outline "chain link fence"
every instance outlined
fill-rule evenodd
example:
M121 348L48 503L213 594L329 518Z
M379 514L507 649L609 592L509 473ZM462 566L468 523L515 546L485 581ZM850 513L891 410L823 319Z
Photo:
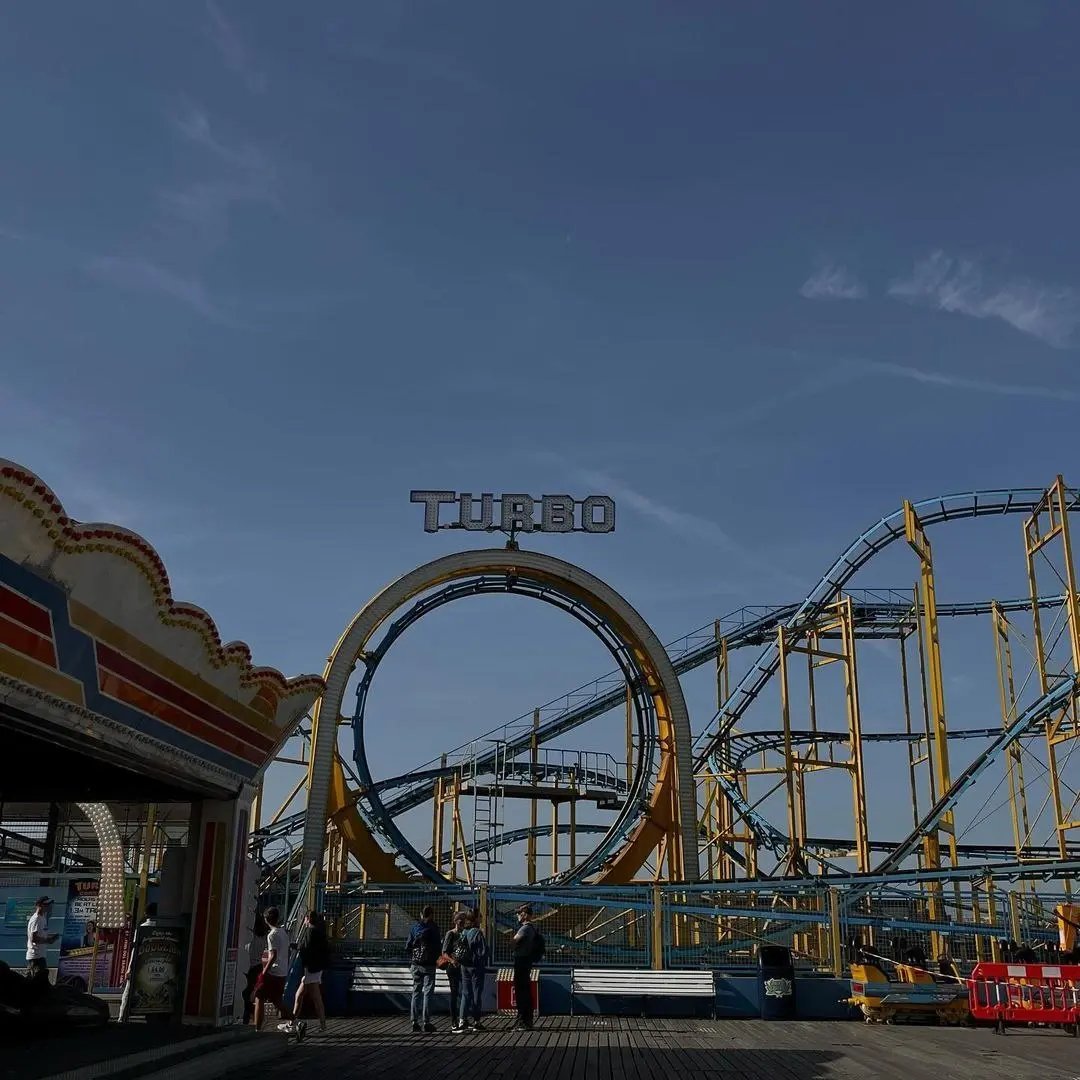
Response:
M764 882L717 886L642 885L553 889L417 884L323 891L320 903L332 927L335 951L342 957L399 963L405 960L404 941L424 906L432 906L437 924L444 933L457 910L480 910L494 966L510 963L519 905L528 904L546 943L545 964L554 967L576 966L748 970L756 967L758 951L764 945L783 945L791 950L798 969L845 974L857 947L894 961L913 951L932 963L946 956L963 969L981 959L1008 959L1021 949L1033 950L1038 960L1058 960L1055 910L1061 895L952 886L935 891L840 890L806 881Z

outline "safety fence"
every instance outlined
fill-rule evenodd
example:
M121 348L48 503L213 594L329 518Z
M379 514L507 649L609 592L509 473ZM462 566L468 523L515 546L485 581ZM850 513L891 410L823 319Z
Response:
M546 963L553 966L746 969L755 966L761 945L786 945L800 969L844 974L857 946L893 960L913 951L931 961L947 957L962 967L982 961L1009 959L1023 948L1037 960L1056 958L1057 933L1053 909L1062 897L1000 890L990 901L977 890L950 890L949 895L833 887L806 881L701 884L543 889L464 885L395 885L323 890L318 900L333 928L335 947L341 956L401 962L408 931L424 907L431 905L437 925L445 932L458 910L479 910L486 931L493 965L510 962L519 905L528 904L546 942Z
M1069 965L980 963L975 966L968 983L971 1014L976 1021L994 1022L1001 1032L1010 1023L1065 1025L1076 1035L1080 1021L1080 967Z

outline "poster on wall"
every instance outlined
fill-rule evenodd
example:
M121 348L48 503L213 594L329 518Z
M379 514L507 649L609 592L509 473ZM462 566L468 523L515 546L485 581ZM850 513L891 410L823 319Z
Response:
M135 936L129 982L125 992L124 1015L176 1014L180 1010L186 938L186 928L182 924L149 923L138 926Z
M125 927L106 929L98 925L98 911L99 879L75 879L69 883L67 905L62 930L58 975L85 989L92 987L97 992L119 992L124 985L131 949L130 915L125 920ZM125 881L125 909L131 912L138 887L138 879L130 878ZM151 885L148 898L153 899L156 888Z
M81 879L70 882L67 906L62 932L58 976L82 988L107 993L119 990L122 985L124 969L117 964L125 945L124 930L104 929L98 925L98 899L100 887L98 879Z
M58 976L83 988L90 988L92 980L96 988L109 983L108 974L112 958L112 947L98 931L97 920L99 881L95 879L74 880L69 883L67 905L61 935Z
M73 880L69 884L69 894L61 941L62 952L68 952L93 946L97 937L97 912L100 884L97 879Z

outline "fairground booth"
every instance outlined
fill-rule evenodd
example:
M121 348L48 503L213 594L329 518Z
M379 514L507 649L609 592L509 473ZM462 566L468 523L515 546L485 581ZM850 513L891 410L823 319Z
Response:
M247 852L256 788L262 771L324 688L318 677L287 678L272 668L256 666L246 644L222 642L210 614L173 599L165 566L145 539L117 525L82 524L69 518L56 494L30 470L0 459L0 930L0 958L16 970L24 968L28 917L40 896L50 896L49 933L59 935L46 953L51 978L72 979L100 993L120 992L131 960L134 928L157 927L159 959L144 995L145 1012L167 1012L214 1023L238 1014L255 911L255 876Z

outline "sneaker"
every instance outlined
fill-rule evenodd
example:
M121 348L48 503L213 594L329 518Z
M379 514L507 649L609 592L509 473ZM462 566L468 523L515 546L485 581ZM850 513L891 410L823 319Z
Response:
M471 1026L472 1030L478 1032L483 1032L485 1029L483 1025L480 1021L474 1021Z
M296 1026L295 1031L298 1043L303 1041L306 1035L307 1029L307 1023L304 1021L300 1021Z
M461 1024L456 1024L451 1027L452 1032L456 1034L460 1034L464 1033L468 1030L466 1026Z
M420 1033L422 1029L420 1024L416 1021L412 1022L411 1029L413 1033Z
M296 1029L293 1023L290 1021L277 1024L277 1031L290 1034L295 1033Z
M327 1023L325 1020L321 1020L319 1026L320 1032L327 1032Z
M424 1033L434 1033L436 1029L432 1023L429 1022L424 1025L423 1029Z

